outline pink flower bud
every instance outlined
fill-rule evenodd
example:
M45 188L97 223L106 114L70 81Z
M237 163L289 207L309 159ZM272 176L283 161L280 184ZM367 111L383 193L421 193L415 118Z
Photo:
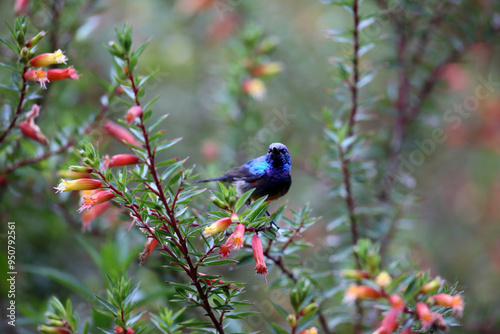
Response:
M117 124L110 121L107 121L104 125L104 130L111 135L121 142L124 141L135 146L140 146L141 144L128 130L121 126Z
M124 166L138 163L140 159L138 156L131 154L119 154L111 157L107 156L104 157L104 161L103 166L105 168L109 168L117 166Z
M433 324L434 320L434 315L426 304L422 302L418 302L416 305L416 313L422 324L422 328L424 329L428 328Z
M436 294L431 297L435 304L446 307L451 308L452 308L454 314L459 315L457 316L462 316L464 305L463 299L460 295L456 295L454 296L447 294Z
M129 124L133 122L137 117L141 117L143 115L143 111L141 107L136 105L128 109L126 116L126 120Z

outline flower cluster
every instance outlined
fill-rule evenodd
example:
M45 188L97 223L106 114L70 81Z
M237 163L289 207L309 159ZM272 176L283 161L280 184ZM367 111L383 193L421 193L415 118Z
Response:
M70 66L66 68L58 68L42 69L42 67L61 64L66 64L68 58L65 56L63 51L59 49L51 53L44 53L33 57L32 54L33 47L42 39L46 32L43 31L25 43L25 47L21 53L23 59L27 60L26 67L33 67L33 69L27 70L24 74L24 79L28 81L36 82L40 83L41 87L46 90L47 83L64 79L78 79L81 75L77 74L73 66Z
M443 286L443 281L439 277L429 281L421 286L421 288L414 293L415 297L416 303L413 307L409 305L415 301L409 301L405 302L402 295L406 296L407 285L398 290L391 286L392 280L389 274L384 271L373 277L363 270L347 270L342 273L344 277L360 280L373 279L373 283L361 284L351 284L345 292L344 302L351 304L358 300L372 300L385 299L388 301L390 308L386 313L380 325L372 334L389 334L393 333L401 326L405 328L404 333L409 334L413 333L410 326L405 325L417 320L421 323L414 328L423 330L436 329L444 331L448 330L448 325L444 319L442 314L431 310L434 305L447 308L451 310L453 315L460 317L463 312L464 303L461 295L454 295L443 293L435 293ZM388 292L389 290L397 290L390 294Z
M222 218L208 226L204 229L203 234L206 237L210 237L224 231L229 228L232 224L236 225L234 232L229 237L224 244L219 247L219 253L221 258L228 257L231 251L241 249L244 245L244 235L247 229L239 220L237 213L232 213L230 217ZM267 274L267 267L265 263L262 242L258 234L256 232L252 237L251 244L256 265L255 269L258 274L263 274L267 284L266 272Z
M59 185L55 188L57 193L72 191L80 191L81 197L81 205L78 212L82 213L82 220L83 230L88 230L92 221L104 213L110 206L110 201L117 196L112 191L103 188L103 184L100 180L92 178L93 168L82 166L70 166L69 170L60 172L61 176L72 180L61 179ZM140 162L139 157L131 154L120 154L109 157L105 156L102 165L103 169L108 169L117 166L133 165Z

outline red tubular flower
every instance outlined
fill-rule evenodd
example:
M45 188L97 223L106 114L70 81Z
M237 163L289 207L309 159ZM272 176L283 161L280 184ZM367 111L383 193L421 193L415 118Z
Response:
M411 330L410 326L409 328L407 328L400 332L402 333L399 334L413 334L415 333Z
M28 3L28 0L15 0L14 9L14 16L17 16L23 12L24 12L25 9Z
M57 190L56 194L57 193L69 191L82 190L91 190L98 189L102 186L102 182L100 180L92 179L87 179L81 178L83 179L79 179L68 181L62 179L58 186L58 187L53 188Z
M435 318L434 315L426 304L422 302L418 302L416 305L416 312L422 324L422 328L425 329L430 327L433 323Z
M51 82L60 80L65 79L78 79L81 75L76 73L76 72L73 66L63 69L49 69L46 71L48 80Z
M398 325L397 319L400 314L399 310L392 308L386 314L383 320L382 321L381 326L372 334L392 334L397 329Z
M452 308L454 314L458 316L462 316L464 305L463 298L459 295L454 296L447 294L436 294L431 297L432 299L437 305Z
M369 286L352 284L348 288L345 294L343 301L348 304L352 304L358 299L376 299L381 297L381 292Z
M399 310L400 314L404 311L405 305L404 301L403 300L399 295L395 294L389 296L389 302L393 309Z
M126 120L129 124L133 122L135 118L142 116L143 112L143 109L139 106L135 105L128 109L126 116Z
M90 225L93 220L104 213L110 206L110 202L106 202L99 204L95 205L89 209L89 210L82 213L82 231L90 231Z
M40 67L55 64L62 64L60 63L66 64L67 58L61 50L60 49L52 53L47 53L41 54L35 57L30 60L30 65L34 67Z
M252 238L252 248L256 265L255 269L258 274L263 274L266 282L267 284L266 272L267 274L267 267L265 263L262 243L260 237L256 234L254 234Z
M46 89L46 83L50 81L49 80L47 76L47 72L41 69L33 69L28 71L24 74L24 78L29 81L35 82L39 82L42 88L42 89Z
M103 127L105 131L115 138L121 142L124 141L135 146L140 146L141 144L128 130L121 126L111 121L107 121L104 125Z
M125 329L117 325L116 325L114 329L115 334L134 334L135 331L132 328L128 327Z
M104 161L103 166L105 168L109 168L117 166L122 166L134 164L138 163L140 159L138 156L131 154L119 154L111 157L107 156L104 157Z
M214 235L225 230L226 229L232 224L231 218L230 217L226 217L221 219L220 219L214 223L204 229L203 235L206 237L209 237Z
M311 328L304 330L301 331L297 334L318 334L318 331L316 327L311 327Z
M144 247L144 251L140 254L139 259L140 257L140 263L143 264L151 254L154 249L158 244L159 243L157 239L153 238L148 238L146 242Z
M113 192L108 190L104 190L98 192L93 195L84 195L82 201L82 206L79 208L78 212L82 212L89 209L98 204L106 202L114 198L115 196Z

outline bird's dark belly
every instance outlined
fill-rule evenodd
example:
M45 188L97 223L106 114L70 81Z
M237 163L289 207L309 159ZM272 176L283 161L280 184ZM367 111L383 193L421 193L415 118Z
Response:
M291 175L284 175L282 176L266 176L256 181L251 183L243 182L236 186L240 188L239 191L242 194L250 190L251 189L255 189L251 197L252 200L254 200L267 195L268 196L267 200L269 201L274 200L286 194L291 186Z

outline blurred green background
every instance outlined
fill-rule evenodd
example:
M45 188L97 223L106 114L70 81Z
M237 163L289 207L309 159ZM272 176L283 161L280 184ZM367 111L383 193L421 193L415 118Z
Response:
M316 216L324 217L312 232L303 236L313 242L324 235L324 223L335 218L342 203L332 203L328 196L332 182L324 174L325 158L321 109L327 105L333 110L341 106L332 96L335 92L334 72L328 58L343 54L343 45L325 38L325 30L349 26L352 19L344 10L315 1L289 0L222 1L190 14L185 1L113 1L95 2L68 1L62 11L59 27L51 27L51 17L44 11L37 12L30 20L39 29L57 29L58 46L64 47L71 62L82 76L78 82L53 82L45 97L40 125L47 135L70 124L75 126L100 109L99 100L104 91L97 83L96 76L109 80L110 58L103 46L114 37L114 28L130 22L134 27L134 46L150 41L137 70L145 75L157 69L158 73L146 88L148 98L161 95L154 108L156 115L170 114L165 126L167 136L185 138L168 153L188 158L203 177L209 177L264 153L272 141L284 142L290 150L293 162L293 185L286 198L271 206L276 208L286 199L294 210L310 202ZM398 259L403 254L423 268L452 282L459 281L459 289L464 290L466 306L463 326L453 328L450 333L500 333L500 231L498 203L500 199L500 99L499 46L493 42L478 44L462 57L464 61L447 68L422 116L411 128L403 158L409 160L411 154L423 161L410 172L418 205L408 209L408 219L402 219L391 255ZM17 302L23 316L31 316L43 309L50 295L73 296L72 290L48 278L52 273L41 267L61 270L78 279L82 295L99 293L104 281L97 267L120 271L132 264L128 274L141 283L154 301L167 274L154 266L163 260L154 256L151 266L139 267L136 260L144 241L142 235L133 230L125 236L129 223L125 214L114 213L126 222L118 226L108 223L114 219L97 219L91 233L81 233L77 213L77 197L66 194L58 198L52 189L58 182L57 176L32 167L24 167L1 191L2 246L7 221L16 221L17 241ZM265 33L279 38L280 44L272 59L283 63L286 70L266 82L268 96L248 109L257 116L242 116L235 111L226 93L226 79L232 65L239 61L236 38L242 26L250 23L262 27ZM383 99L365 111L380 115L380 123L366 126L383 140L389 137L391 100L397 77L392 62L394 47L391 38L383 38L392 31L388 20L380 20L371 38L380 37L375 48L362 58L361 67L378 66L378 76L362 90L362 95L381 95ZM254 291L262 283L248 266L228 274L233 279L252 282L247 291ZM432 129L444 129L447 139L428 152L418 144L432 138ZM97 132L92 137L104 146L107 153L121 153L124 148ZM470 112L459 122L446 116L446 111L471 102ZM13 22L11 2L1 2L2 21ZM492 82L489 96L477 99L477 88L485 85L483 80ZM109 110L111 118L123 117L125 107L116 105ZM54 159L41 166L57 169L66 167L61 160ZM319 264L326 269L338 269L331 256ZM83 299L76 297L76 309L84 314L88 312ZM96 264L89 253L90 248L102 254L102 263ZM379 10L370 1L362 4L362 11L370 12ZM16 58L1 47L2 62ZM474 9L488 12L490 3L485 1ZM0 254L1 268L6 267L5 250ZM27 319L27 326L18 332L34 332ZM6 37L7 28L2 23L0 33ZM47 43L41 44L41 51L50 51ZM2 282L2 298L7 294Z

